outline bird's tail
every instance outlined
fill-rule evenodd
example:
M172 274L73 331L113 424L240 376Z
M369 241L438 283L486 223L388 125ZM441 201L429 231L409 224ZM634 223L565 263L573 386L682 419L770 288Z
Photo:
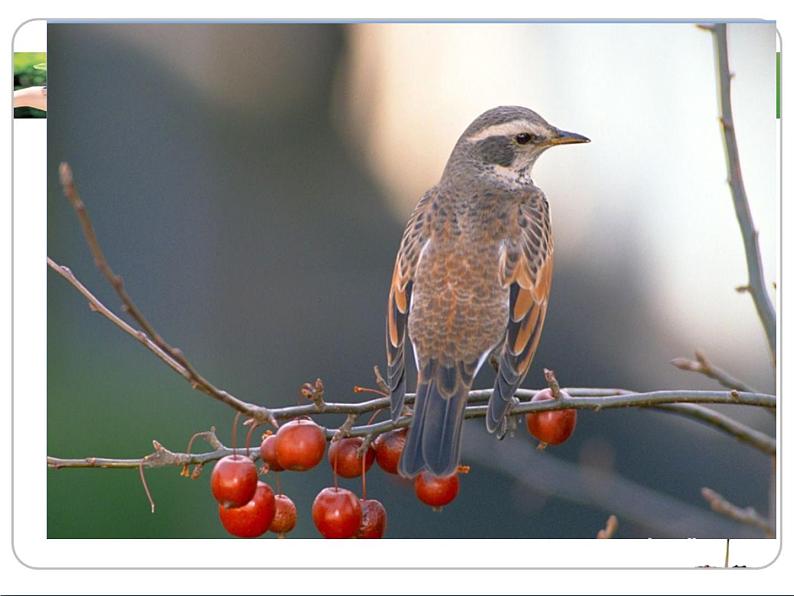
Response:
M503 357L500 362L492 394L489 400L486 418L486 426L489 432L493 433L498 431L501 436L504 432L505 416L516 390L522 382L524 377L515 370L513 362Z
M468 366L461 362L447 366L438 364L432 360L420 369L412 420L407 441L401 458L399 470L402 476L410 478L425 470L436 476L447 476L454 473L459 463L462 428L465 408L476 365Z

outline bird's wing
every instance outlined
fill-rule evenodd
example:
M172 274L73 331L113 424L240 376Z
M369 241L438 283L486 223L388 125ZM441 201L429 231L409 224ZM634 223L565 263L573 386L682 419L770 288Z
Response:
M538 345L546 313L553 271L553 248L548 205L542 193L538 190L519 208L519 225L520 233L513 241L506 243L500 258L500 271L503 284L509 287L509 314L504 345L499 364L499 369L492 396L490 400L486 424L489 431L494 432L502 425L506 411L515 391L526 376Z
M429 239L428 212L435 190L431 189L421 199L414 210L405 229L396 259L388 298L386 340L387 352L388 384L390 392L392 418L396 420L401 413L405 395L405 367L404 363L406 327L408 315L410 309L413 280L422 250Z

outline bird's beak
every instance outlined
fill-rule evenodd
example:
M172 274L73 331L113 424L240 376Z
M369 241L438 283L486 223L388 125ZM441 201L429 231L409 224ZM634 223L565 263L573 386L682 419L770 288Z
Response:
M553 146L555 145L589 143L590 139L582 135L557 129L556 131L556 135L549 140L549 144Z

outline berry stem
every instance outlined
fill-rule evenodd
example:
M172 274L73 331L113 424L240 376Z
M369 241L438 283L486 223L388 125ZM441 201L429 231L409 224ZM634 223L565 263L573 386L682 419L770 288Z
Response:
M357 385L353 387L353 393L370 393L378 395L382 397L388 397L388 394L383 391L377 389L360 386Z
M336 458L333 458L333 473L334 489L338 491L338 483L337 466L339 457Z
M258 422L254 421L251 425L251 427L248 431L245 442L246 455L250 457L250 443L253 431L258 426Z
M233 421L231 437L232 448L232 452L234 456L236 456L237 446L237 428L239 420L241 413L238 411L235 415Z
M380 413L386 409L384 408L380 408L376 410L375 410L372 415L369 419L368 421L368 425L372 425L375 420Z
M151 513L154 514L155 512L155 503L145 478L144 471L143 461L138 465L140 479L144 489L151 508Z
M366 449L361 457L362 481L362 498L365 499L367 498L366 481Z

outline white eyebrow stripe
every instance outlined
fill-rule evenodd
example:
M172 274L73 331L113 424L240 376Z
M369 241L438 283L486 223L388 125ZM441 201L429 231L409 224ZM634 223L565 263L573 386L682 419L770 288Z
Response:
M533 134L541 135L545 133L545 129L537 124L524 120L516 120L505 123L497 124L488 127L471 136L466 140L471 143L475 143L492 136L511 136L520 132L529 132Z

